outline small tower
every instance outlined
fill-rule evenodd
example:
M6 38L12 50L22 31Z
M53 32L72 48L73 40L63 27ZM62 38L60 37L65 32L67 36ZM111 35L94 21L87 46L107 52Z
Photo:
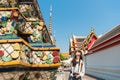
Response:
M48 31L49 29L49 34L52 35L52 4L50 7L50 15L49 26Z
M50 14L49 25L48 30L52 41L55 46L56 43L55 32L54 32L53 36L52 33L52 4L50 7Z
M53 44L56 45L56 37L55 32L54 30L53 40Z

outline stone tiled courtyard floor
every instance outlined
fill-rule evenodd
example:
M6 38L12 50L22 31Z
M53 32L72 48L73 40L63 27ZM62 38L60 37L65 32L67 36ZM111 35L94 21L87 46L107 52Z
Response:
M61 72L57 72L56 77L56 79L54 80L68 80L69 76L69 70L65 70ZM84 80L102 80L104 79L100 79L87 75L86 75L81 79Z
M59 71L56 75L56 79L54 80L68 80L69 76L69 72L60 72L59 74ZM84 80L102 80L104 79L100 79L96 78L86 75L81 79Z

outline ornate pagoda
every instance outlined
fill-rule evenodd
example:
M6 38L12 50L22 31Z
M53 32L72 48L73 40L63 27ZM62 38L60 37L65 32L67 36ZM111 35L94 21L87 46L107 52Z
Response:
M30 79L39 80L45 80L45 78L50 77L55 74L54 73L53 71L54 71L60 66L59 61L60 61L59 54L60 49L57 47L56 46L53 39L52 38L51 30L48 30L48 28L47 28L40 10L37 0L0 0L0 80L32 80ZM51 25L48 27L51 29Z

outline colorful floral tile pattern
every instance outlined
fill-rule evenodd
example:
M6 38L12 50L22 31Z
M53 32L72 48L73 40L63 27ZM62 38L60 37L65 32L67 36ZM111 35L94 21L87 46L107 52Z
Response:
M36 1L34 0L0 0L0 40L3 41L8 40L8 41L3 43L1 41L0 44L0 62L8 62L16 60L24 62L31 64L52 64L59 63L60 59L58 53L59 55L59 51L45 51L35 50L31 48L52 48L57 46L53 45L52 46L52 41L46 26L44 21L41 15L41 13ZM22 42L16 42L17 38L18 40L22 40L22 39L28 44L26 44ZM13 42L7 42L10 40L13 40ZM31 46L28 46L29 45Z

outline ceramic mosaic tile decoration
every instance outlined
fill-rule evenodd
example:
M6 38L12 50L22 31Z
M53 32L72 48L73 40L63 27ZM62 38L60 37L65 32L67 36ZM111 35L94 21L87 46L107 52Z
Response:
M0 72L1 70L0 76L0 80L27 80L32 79L36 80L41 79L39 80L44 80L52 75L54 75L54 71L61 65L59 64L60 60L59 53L60 49L54 44L52 36L48 30L48 27L46 26L39 7L37 0L0 0Z

